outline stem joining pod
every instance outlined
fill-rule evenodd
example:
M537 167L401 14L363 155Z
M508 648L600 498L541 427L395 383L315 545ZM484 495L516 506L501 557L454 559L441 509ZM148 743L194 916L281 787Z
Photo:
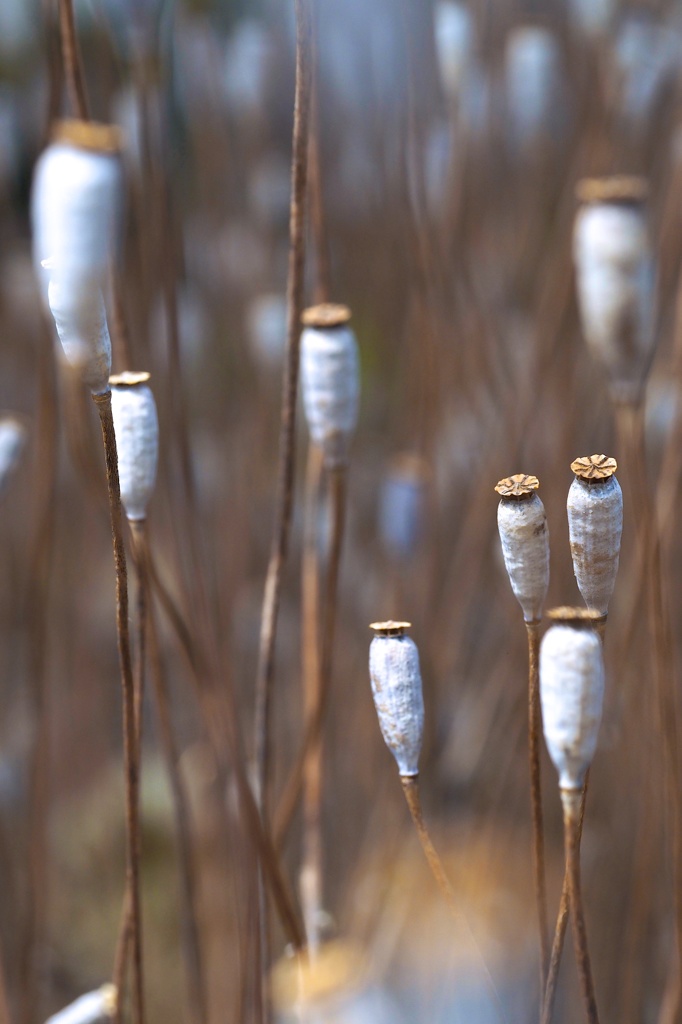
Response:
M601 454L576 459L571 465L575 478L569 490L567 504L570 543L575 577L581 594L587 606L606 617L618 570L623 518L623 501L621 488L614 474L617 468L616 460Z
M97 990L83 995L66 1007L49 1018L46 1024L102 1024L111 1020L115 1014L118 996L116 987L111 984L106 984Z
M516 474L498 482L495 489L501 498L498 508L498 526L505 564L514 594L521 606L526 623L540 620L549 582L549 536L544 506L536 492L539 486L537 477L524 474Z

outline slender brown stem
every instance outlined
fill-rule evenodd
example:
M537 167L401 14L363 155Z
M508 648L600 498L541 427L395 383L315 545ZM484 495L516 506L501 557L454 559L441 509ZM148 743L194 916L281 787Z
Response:
M274 673L275 641L283 570L287 553L293 502L295 467L295 430L300 344L300 319L303 306L305 247L305 217L307 174L307 155L310 97L310 47L311 25L310 0L296 0L296 67L292 167L292 191L290 213L290 243L287 300L287 352L283 381L277 490L278 496L271 555L266 580L262 609L258 667L256 683L255 736L255 754L258 786L257 799L262 811L266 808L269 764L270 699Z
M569 902L570 880L566 864L559 908L550 958L547 981L542 1009L541 1024L550 1024L555 1002L559 970L569 915ZM577 842L581 841L584 819L586 800L589 782L589 770L588 770L582 792L578 825Z
M317 526L322 472L322 453L317 445L310 443L307 456L302 569L302 658L303 680L303 722L310 720L321 698L320 575L318 551ZM299 873L301 900L308 946L313 953L319 947L319 925L322 902L322 855L320 822L321 800L321 745L319 731L315 743L309 747L303 770L303 832L301 864Z
M58 0L62 57L70 105L78 118L85 120L89 120L89 111L82 67L82 63L76 31L72 0Z
M581 794L579 790L562 791L562 801L564 809L564 826L566 865L569 882L569 898L575 954L588 1024L599 1024L599 1020L588 948L582 900L580 862L580 816Z
M181 911L183 942L187 974L189 1019L195 1024L203 1024L207 1019L203 966L196 913L196 888L192 852L190 815L187 794L179 768L178 750L173 725L166 681L161 660L157 627L153 609L150 605L147 611L147 627L152 688L160 741L168 775L173 801L181 894ZM149 552L146 521L137 521L130 524L134 544L135 564L138 575L138 590L147 595L149 583Z
M431 839L430 833L424 820L419 789L419 781L417 776L401 776L401 781L407 804L421 845L429 867L439 889L454 919L464 925L477 951L492 995L501 1019L506 1022L506 1015L491 975L467 920L460 908L440 858Z
M535 896L541 954L540 969L540 994L544 993L549 967L550 950L549 946L542 801L540 754L541 719L539 687L539 659L540 621L526 622L529 664L528 703L528 744L533 842L533 865Z
M111 392L93 396L99 412L105 456L116 579L116 615L123 702L123 718L127 839L126 844L126 886L131 904L133 1000L133 1018L136 1024L144 1024L144 1010L142 930L139 869L140 851L139 818L139 777L136 754L137 742L135 723L135 689L132 666L128 617L127 565L123 540L120 491L115 433L111 405Z

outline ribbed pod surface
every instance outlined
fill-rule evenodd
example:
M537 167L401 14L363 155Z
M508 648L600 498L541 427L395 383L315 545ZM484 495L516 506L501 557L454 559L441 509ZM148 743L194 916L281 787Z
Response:
M505 564L514 593L522 608L525 620L529 622L540 619L549 583L549 534L544 506L537 493L520 500L503 498L498 505L498 526Z
M614 475L605 480L592 483L576 476L569 490L567 504L570 543L575 577L582 597L588 607L606 616L615 585L618 569L623 517L623 503L621 487Z
M158 420L155 402L152 391L146 383L128 384L116 384L112 383L112 410L116 435L119 465L119 475L122 501L129 520L142 520L146 518L147 508L155 483L158 454Z
M418 774L418 763L422 740L424 719L424 708L418 650L413 640L406 636L384 636L378 635L371 641L369 662L372 692L382 734L397 763L401 776L413 776Z

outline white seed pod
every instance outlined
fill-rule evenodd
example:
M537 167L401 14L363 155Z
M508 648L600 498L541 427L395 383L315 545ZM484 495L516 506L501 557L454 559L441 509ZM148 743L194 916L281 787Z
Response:
M549 753L559 774L559 785L562 790L580 790L595 752L602 711L604 687L604 670L602 644L593 627L599 618L598 613L585 609L561 608L547 614L555 621L543 638L540 649L540 691L544 734Z
M0 418L0 496L4 491L7 483L19 462L23 453L26 441L27 430L24 424L14 416L7 415Z
M500 481L494 489L502 496L498 508L498 527L505 564L513 591L522 609L525 621L532 622L540 619L549 583L549 535L544 505L536 492L539 485L538 478L524 474L516 474Z
M373 697L383 737L397 763L401 776L418 776L418 763L422 741L424 718L423 695L418 650L413 640L403 633L410 623L387 621L370 625L376 634L371 643L369 664Z
M45 1024L103 1024L115 1016L117 997L117 990L113 984L105 984L99 989L80 997L71 1004L49 1018Z
M549 30L538 26L525 26L512 31L507 40L505 55L505 72L506 100L513 141L523 146L531 143L544 134L548 134L556 119L560 77L560 59L558 45L554 36Z
M384 545L390 556L398 560L407 561L412 557L422 537L425 525L427 476L426 467L421 460L412 455L402 455L396 459L389 469L382 486L379 513L379 531Z
M122 188L120 152L122 135L119 127L79 121L65 121L56 126L53 140L40 157L35 170L32 194L32 217L35 265L44 282L47 276L39 270L46 260L50 261L51 280L80 282L84 279L102 284L113 252L120 217Z
M60 276L51 280L48 287L48 303L66 359L80 375L85 385L95 394L104 394L109 388L109 376L111 372L111 344L102 296L97 282L91 279L77 284L75 278L65 278Z
M460 96L461 87L475 47L475 30L472 15L468 8L455 0L439 0L434 9L434 34L437 60L442 90L446 98L451 104L455 104Z
M112 409L117 446L121 498L127 517L132 522L146 519L148 505L154 487L158 457L158 417L153 393L147 383L150 377L148 373L125 373L111 377Z
M612 397L618 401L634 401L638 399L653 355L655 340L655 267L644 205L646 186L641 179L614 178L583 181L577 193L586 204L579 211L575 222L573 247L578 301L584 335L593 356L605 368Z
M359 400L359 364L357 343L353 332L348 323L350 312L347 307L330 304L325 304L307 309L302 317L305 327L301 339L301 380L305 414L312 440L323 449L325 464L329 467L341 466L347 462L349 445L357 420Z
M575 577L581 594L587 606L605 617L613 592L618 570L623 518L623 502L621 488L614 474L617 467L616 460L602 455L594 455L575 460L570 467L576 475L569 490L567 504L570 543Z

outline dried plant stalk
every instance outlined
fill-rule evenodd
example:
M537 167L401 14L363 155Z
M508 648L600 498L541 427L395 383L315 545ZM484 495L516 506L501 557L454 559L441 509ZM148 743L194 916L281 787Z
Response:
M540 969L541 979L540 993L544 992L548 974L550 953L548 927L542 796L540 762L540 750L541 720L539 686L539 645L540 639L539 622L526 622L528 644L529 668L528 701L528 730L529 742L528 749L530 776L531 806L533 841L533 866L536 908L540 941L541 959Z

